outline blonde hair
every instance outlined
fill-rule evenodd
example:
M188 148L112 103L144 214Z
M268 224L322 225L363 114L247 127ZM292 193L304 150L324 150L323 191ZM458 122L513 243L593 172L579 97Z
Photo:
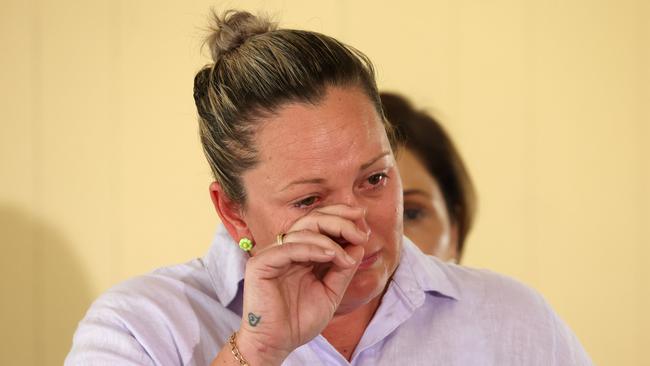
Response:
M382 119L391 143L395 141L392 127L384 118L376 85L373 66L368 58L359 51L323 34L300 30L280 29L266 17L258 17L247 12L230 10L220 16L213 13L211 32L206 42L210 49L213 61L197 73L194 80L194 97L199 117L200 136L204 151L216 180L230 199L238 203L245 203L246 194L241 181L241 174L257 164L257 151L254 144L257 121L271 114L284 104L290 102L317 104L324 96L328 86L358 87L368 96Z

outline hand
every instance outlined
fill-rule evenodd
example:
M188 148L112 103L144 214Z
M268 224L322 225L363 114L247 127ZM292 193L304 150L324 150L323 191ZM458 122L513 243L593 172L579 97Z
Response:
M246 268L244 291L244 309L242 323L238 336L238 343L243 354L248 357L244 347L266 364L280 364L293 350L317 336L327 325L334 315L351 280L364 254L362 245L368 241L369 231L360 229L355 222L364 223L365 210L344 205L333 205L314 210L294 223L285 235L283 245L271 245L263 249L248 261ZM343 248L334 240L351 244ZM324 273L316 272L314 267L322 267Z

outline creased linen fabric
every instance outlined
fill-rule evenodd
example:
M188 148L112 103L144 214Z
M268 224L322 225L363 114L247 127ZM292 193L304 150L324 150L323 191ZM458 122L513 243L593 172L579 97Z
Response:
M537 292L507 277L490 272L444 263L433 257L424 255L408 238L404 238L400 262L379 307L349 362L345 359L321 336L298 348L286 359L283 365L423 365L512 366L592 365L588 356L574 335ZM247 257L221 226L206 256L180 265L166 267L115 286L95 301L78 327L65 365L209 365L232 333L239 328L242 309L243 276Z

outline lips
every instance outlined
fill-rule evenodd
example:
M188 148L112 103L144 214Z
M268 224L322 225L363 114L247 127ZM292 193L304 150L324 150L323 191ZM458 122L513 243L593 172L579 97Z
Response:
M363 257L363 258L358 268L360 270L368 268L372 266L380 257L380 250L378 250L373 253Z
M371 267L380 257L380 249L374 252L363 257L363 258L357 270L362 270ZM331 237L331 239L341 246L344 250L348 245L352 244L343 237Z

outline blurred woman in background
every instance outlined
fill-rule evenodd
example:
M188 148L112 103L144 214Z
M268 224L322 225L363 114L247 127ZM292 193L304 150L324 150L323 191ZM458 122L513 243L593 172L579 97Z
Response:
M466 238L472 226L476 205L476 195L472 181L459 153L448 135L440 124L432 117L423 111L416 110L407 99L400 95L383 91L380 95L385 116L396 128L400 141L397 162L403 186L404 200L404 232L424 253L436 256L443 260L458 263L462 255Z

